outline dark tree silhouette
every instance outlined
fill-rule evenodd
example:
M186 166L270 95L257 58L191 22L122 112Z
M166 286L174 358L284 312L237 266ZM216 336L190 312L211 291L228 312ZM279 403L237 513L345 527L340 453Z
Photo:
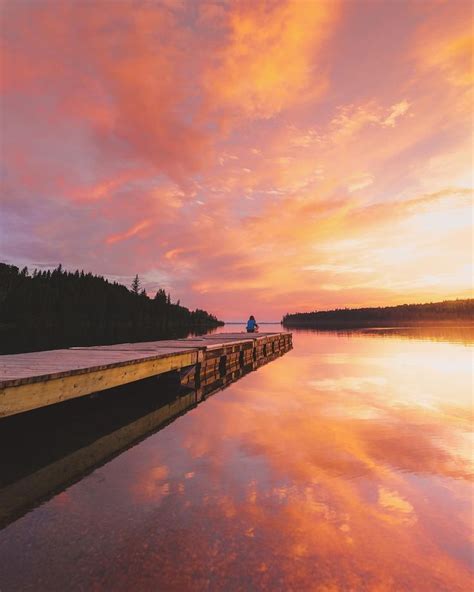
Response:
M474 299L452 300L433 303L403 305L388 307L349 309L339 309L327 311L317 311L306 313L300 313L286 314L282 320L282 324L288 327L311 327L325 329L339 329L365 327L399 326L405 324L418 324L432 322L446 321L457 322L474 322Z
M57 327L61 326L90 327L147 327L163 331L178 328L190 330L195 327L211 328L222 324L215 316L201 310L191 311L178 303L172 304L170 295L160 288L153 299L149 298L137 274L133 281L130 290L117 282L112 283L102 277L77 270L73 272L65 271L60 264L55 270L39 271L35 269L30 277L26 268L20 272L18 267L0 263L0 323L24 327Z
M138 295L140 293L141 283L138 274L137 274L134 279L131 285L131 291L136 295Z

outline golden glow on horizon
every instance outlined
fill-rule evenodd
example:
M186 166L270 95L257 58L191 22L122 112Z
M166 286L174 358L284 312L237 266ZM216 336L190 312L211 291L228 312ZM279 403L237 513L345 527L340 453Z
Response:
M472 16L469 2L409 2L395 3L278 1L266 3L209 1L189 7L189 3L115 3L112 10L98 3L9 3L1 15L10 32L3 40L2 127L5 179L2 239L3 258L14 263L56 262L105 274L169 278L166 289L188 306L205 308L221 316L246 317L249 305L259 318L277 318L286 312L345 306L383 305L472 296ZM160 286L152 282L145 285L149 293Z

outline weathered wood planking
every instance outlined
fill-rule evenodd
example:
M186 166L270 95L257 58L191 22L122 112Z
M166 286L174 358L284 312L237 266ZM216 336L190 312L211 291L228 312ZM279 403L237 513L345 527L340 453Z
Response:
M183 339L74 348L22 354L0 356L0 417L15 414L136 381L173 370L178 370L199 364L204 374L231 367L236 364L244 365L251 359L266 357L280 349L280 344L291 345L291 333L232 333L200 336Z
M192 363L197 363L197 348L171 347L166 347L155 352L136 349L125 351L117 349L99 350L94 348L68 349L0 356L0 387L17 385L28 382L34 382L80 374L98 370L102 370L137 363L144 360L150 360L154 358L166 358L190 351L196 354L195 358Z
M198 360L198 353L195 349L170 353L157 356L143 356L137 359L135 352L132 360L116 362L103 366L96 366L92 359L89 368L80 368L75 371L71 369L67 372L54 372L51 368L36 371L31 368L31 372L36 372L35 376L27 377L23 374L22 378L15 380L0 381L0 417L10 415L53 404L69 399L86 395L94 392L111 388L167 372L196 364ZM42 371L42 376L37 375ZM0 367L2 362L0 357Z

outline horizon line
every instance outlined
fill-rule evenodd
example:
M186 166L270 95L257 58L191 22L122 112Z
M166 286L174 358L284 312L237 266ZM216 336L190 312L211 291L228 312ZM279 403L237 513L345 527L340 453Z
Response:
M244 324L248 321L245 320L237 321L228 321L224 320L223 322L226 324ZM259 324L281 324L281 321L279 320L277 321L259 321L258 325Z

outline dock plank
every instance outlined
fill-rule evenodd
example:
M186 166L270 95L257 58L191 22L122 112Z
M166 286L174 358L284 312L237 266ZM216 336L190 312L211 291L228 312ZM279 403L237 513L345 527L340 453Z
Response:
M112 345L85 346L70 348L75 351L79 350L102 351L154 351L169 348L176 348L181 349L186 348L195 349L196 347L191 340L185 340L181 341L176 339L174 340L164 340L148 342L112 344ZM203 348L206 347L206 343L201 340L199 340Z
M57 378L84 371L93 371L130 364L144 360L151 360L157 358L163 358L182 353L183 348L176 347L172 348L161 348L155 352L135 350L122 351L118 350L97 350L92 348L80 349L57 350L0 356L0 387L13 386L9 383L13 380L17 384L24 382L34 382L42 377ZM196 348L186 348L185 351L197 351Z

